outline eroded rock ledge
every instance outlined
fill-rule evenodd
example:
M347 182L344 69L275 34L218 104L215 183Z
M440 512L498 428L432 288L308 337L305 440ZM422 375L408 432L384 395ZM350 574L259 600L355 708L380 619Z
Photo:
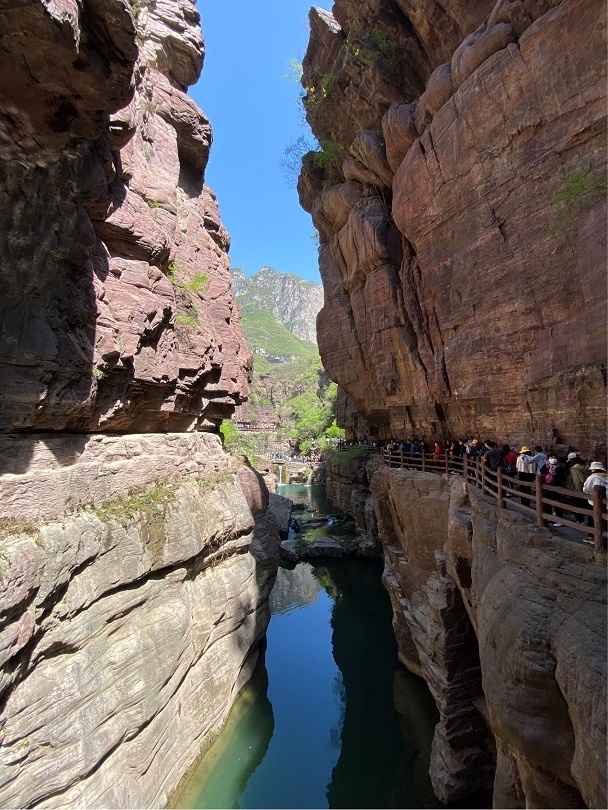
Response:
M311 36L304 64L307 118L326 151L325 169L307 159L299 182L300 202L310 213L320 236L320 266L326 301L318 319L318 342L325 368L347 393L358 416L346 424L359 437L478 435L499 436L512 444L533 441L574 446L585 453L605 454L606 338L606 81L606 12L592 0L500 0L480 3L336 0L332 13L311 10Z
M606 745L607 629L605 560L595 559L593 549L534 526L522 516L495 508L494 501L464 484L461 478L386 468L381 463L361 461L357 470L353 464L329 463L330 490L337 504L348 510L348 485L356 487L356 500L365 503L364 511L374 510L378 539L384 551L384 580L392 601L395 633L403 665L426 680L441 715L435 731L430 772L437 797L448 803L479 789L494 789L494 807L605 807L607 798Z
M17 0L0 22L0 130L3 161L0 176L1 323L3 343L0 372L3 395L0 423L1 430L132 431L214 429L247 394L252 358L244 343L230 285L227 235L220 221L215 197L203 181L212 135L208 119L183 91L199 77L203 52L198 13L192 0L169 3L126 3L121 0L87 0L83 3Z
M153 487L120 498L102 499L103 476L98 489L89 486L89 464L72 461L70 471L75 492L80 473L83 490L99 501L96 507L80 508L48 523L25 518L3 527L0 548L0 631L2 752L0 764L0 804L9 807L162 807L190 764L221 726L237 694L251 674L269 618L268 597L277 570L279 530L267 511L269 492L252 469L238 465L222 452L219 438L177 434L170 437L132 436L120 441L99 442L93 463L115 482L140 474L142 483L150 472L140 459L156 460L155 452L165 454L169 445L176 469L163 477L161 469ZM59 478L49 481L62 491Z

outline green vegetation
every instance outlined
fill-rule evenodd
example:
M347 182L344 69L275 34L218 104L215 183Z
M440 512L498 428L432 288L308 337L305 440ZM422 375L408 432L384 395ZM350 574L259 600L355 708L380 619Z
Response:
M34 535L38 534L39 526L28 520L13 518L0 518L0 541L11 535L20 535L18 534ZM0 547L0 554L2 549Z
M91 378L95 379L99 381L105 378L106 374L103 370L92 364L88 366L88 372Z
M323 77L321 83L321 92L323 99L327 98L331 93L335 84L336 80L336 75L328 71Z
M148 206L152 209L157 209L162 207L160 202L158 200L152 199L147 199L146 202Z
M331 140L323 139L320 142L321 150L313 152L312 159L316 166L320 168L326 169L337 159L340 154L341 150L340 146Z
M177 281L176 274L189 276L190 270L173 258L167 263L166 274L169 280L178 288L187 292L202 293L209 281L209 276L205 273L197 273L192 277L185 281Z
M246 340L251 349L264 351L268 355L279 357L312 357L316 355L317 351L315 346L295 336L273 318L271 314L256 304L241 304L242 330Z
M393 72L398 65L396 43L388 37L379 27L375 26L368 33L367 37L371 44L374 50L374 58L379 67L387 73Z
M286 438L301 452L306 453L313 447L324 448L327 438L338 438L345 433L335 424L335 405L337 394L337 384L329 383L324 389L320 384L319 371L321 367L320 359L316 356L293 381L291 395L285 398L278 410L278 415L282 424L294 426L282 428L279 432Z
M103 522L114 520L118 521L121 525L126 526L134 520L140 510L146 510L152 517L164 517L166 506L173 500L175 488L158 484L152 488L146 491L132 494L125 498L112 499L94 510L94 514Z
M202 293L209 280L209 276L204 273L197 273L189 282L180 282L176 284L179 288L189 292Z
M191 328L196 327L198 322L197 315L190 311L186 312L181 312L177 314L176 319L176 324L182 326Z
M268 437L264 434L240 432L231 420L223 420L220 426L220 432L223 438L225 449L233 455L245 455L253 467L259 466L260 462L260 457L268 448Z
M312 150L303 156L302 161L304 166L313 166L322 169L325 174L323 185L328 187L342 181L341 163L340 159L342 151L340 146L335 142L325 139L319 140L320 150Z
M585 170L578 170L567 177L561 176L559 190L550 200L551 204L559 207L558 217L563 227L568 229L573 225L576 218L581 212L590 208L606 196L607 186L605 178L600 178ZM553 235L558 234L558 229L556 225L552 230Z
M351 447L347 447L340 451L336 449L326 449L325 455L331 459L334 464L343 465L351 462L364 460L369 455L369 451L366 446L356 445Z
M288 64L288 73L281 78L288 81L292 84L300 83L302 76L303 72L303 68L302 64L295 59L291 59Z

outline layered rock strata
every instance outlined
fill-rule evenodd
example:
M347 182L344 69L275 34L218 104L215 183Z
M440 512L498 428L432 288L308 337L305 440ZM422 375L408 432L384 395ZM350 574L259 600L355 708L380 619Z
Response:
M199 77L203 53L198 14L191 0L159 5L144 2L131 5L116 0L88 0L83 4L18 0L0 22L0 121L3 161L0 171L2 276L0 381L3 392L0 426L2 430L132 431L214 429L247 394L252 360L243 340L230 286L227 234L221 224L214 195L203 181L212 135L208 119L184 92Z
M279 530L267 512L268 490L250 468L237 467L222 451L218 437L195 437L185 434L161 437L156 450L165 455L168 441L178 471L136 494L79 509L48 522L21 519L3 523L0 562L2 630L0 634L2 755L0 759L0 804L7 807L163 807L189 765L220 728L238 692L252 672L257 656L257 646L269 622L268 599L277 568ZM120 448L115 438L105 445L105 465L100 446L94 463L100 463L107 477L136 476L141 457L153 455L153 437L129 436ZM87 487L88 463L82 463L83 487ZM74 462L71 472L78 477L80 463Z
M536 527L517 513L496 509L494 500L465 485L461 478L386 468L380 462L363 462L355 477L368 476L367 497L375 512L378 539L385 555L384 581L393 603L393 621L401 662L426 680L441 715L433 739L430 772L436 794L444 803L462 799L481 789L492 789L494 807L604 807L606 803L606 693L607 673L605 556L596 558L592 548ZM347 465L332 465L330 472L334 490L346 492L354 471Z
M324 150L322 160L305 160L299 183L300 200L320 233L320 266L326 301L318 319L318 342L325 368L346 392L364 425L351 418L349 428L373 436L493 435L513 443L569 444L586 453L605 454L606 330L606 117L606 11L590 0L486 2L476 4L337 0L332 13L311 10L311 38L303 66L307 117Z
M159 3L112 0L14 0L0 19L0 281L0 388L0 498L0 805L8 807L156 807L165 805L185 771L220 728L238 692L251 673L269 619L268 600L278 561L279 530L268 512L268 490L260 475L225 454L216 427L247 395L251 367L230 285L227 236L204 176L212 135L208 119L185 94L203 66L203 42L194 0Z

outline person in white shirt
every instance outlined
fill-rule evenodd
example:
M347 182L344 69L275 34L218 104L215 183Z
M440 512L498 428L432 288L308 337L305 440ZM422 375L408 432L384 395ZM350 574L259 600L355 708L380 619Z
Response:
M531 450L528 446L524 445L520 450L516 462L517 476L520 481L525 482L533 482L535 476L532 468L529 463ZM529 497L525 497L524 493L529 495L529 488L520 486L520 501L522 505L529 507L530 505L530 501Z
M592 499L594 487L599 486L608 487L608 474L603 464L596 461L590 464L590 474L583 484L583 492ZM592 529L594 525L592 517L588 517L588 526ZM592 534L584 542L592 543L594 542ZM593 505L593 500L589 499L588 503Z

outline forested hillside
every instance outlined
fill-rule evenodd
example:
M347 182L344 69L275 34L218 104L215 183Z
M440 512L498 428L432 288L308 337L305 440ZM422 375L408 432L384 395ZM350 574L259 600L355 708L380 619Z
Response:
M254 358L254 373L248 402L237 408L231 423L225 422L222 429L227 446L252 457L266 453L285 455L308 452L316 447L321 447L327 437L340 435L341 431L335 426L335 403L338 386L330 382L324 370L315 344L301 338L298 334L311 334L318 309L322 303L322 287L295 276L278 273L271 268L264 268L256 275L247 278L239 269L232 268L233 290L242 315L242 331ZM300 311L294 304L299 301Z

